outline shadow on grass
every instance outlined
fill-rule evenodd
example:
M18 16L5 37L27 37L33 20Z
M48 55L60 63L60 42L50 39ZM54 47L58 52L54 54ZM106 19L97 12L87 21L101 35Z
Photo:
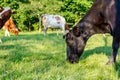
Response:
M120 78L120 62L116 62L115 66L114 67L116 71L118 74L118 78Z
M29 57L33 56L28 49L29 48L25 46L21 46L19 42L19 44L17 43L16 43L12 45L11 44L9 45L0 45L0 49L4 50L8 50L10 51L8 55L0 55L0 59L5 59L7 61L13 62L17 62L17 63L22 61L24 59L22 58ZM48 54L42 53L42 55L40 54L36 54L37 56L35 57L41 61L45 62L43 65L45 66L44 68L42 67L41 66L41 65L36 66L32 71L32 72L37 71L38 74L39 72L46 73L44 72L49 71L50 67L49 64L54 66L58 66L59 67L64 66L66 61L63 61L66 59L62 60L60 59L62 58L58 58L59 56L58 54L57 57L53 57L53 55L52 54ZM11 37L7 38L3 37L3 42L7 42L6 43L10 41L23 40L35 40L44 42L46 41L53 40L55 42L59 42L59 40L63 40L62 43L64 43L64 39L62 39L62 35L57 36L56 33L52 33L48 34L47 36L45 36L42 34L34 34L26 35L28 34L22 35L17 36L19 37L13 37L15 38ZM88 57L94 53L98 54L103 53L107 56L109 57L110 56L112 51L112 47L111 46L107 46L107 40L103 40L105 41L105 45L100 47L97 47L93 49L84 51L84 53L81 57L81 59L84 59ZM116 63L115 65L115 69L117 73L118 71L118 75L120 79L120 63ZM51 62L48 64L47 62ZM24 55L23 53L24 50ZM40 70L40 66L41 68ZM59 62L60 61L62 62Z
M26 47L22 46L19 45L19 47L16 43L16 45L2 45L1 44L0 49L4 50L8 50L9 52L9 54L5 55L0 55L0 59L5 59L6 61L15 62L20 62L21 61L23 57L28 56L30 55L21 54L23 53L22 50L26 51L28 49ZM18 51L19 50L21 51ZM4 53L3 52L3 54L4 54ZM27 54L27 53L26 52L26 54Z
M87 50L83 52L85 53L81 56L80 60L82 60L90 56L91 55L95 54L94 53L98 54L103 53L107 56L108 56L108 59L111 55L112 48L110 47L106 47L102 46L104 47L98 47L94 49L90 50ZM120 60L117 60L115 64L113 65L116 72L114 73L118 74L118 78L120 78L120 61L119 63ZM112 66L110 65L108 65L108 66ZM118 55L117 54L117 56L118 56ZM120 57L120 56L119 55L119 57ZM107 64L107 61L106 62ZM107 66L107 65L106 65L106 66Z
M95 52L96 54L104 53L106 56L108 56L108 57L111 55L112 48L107 46L102 46L102 47L96 47L97 48L91 49L91 50L86 50L86 51L85 50L83 54L82 57L81 57L82 59L85 58L89 57L90 55L93 55ZM82 58L82 57L84 57Z
M34 34L32 34L31 33L29 34L29 33L28 34L19 34L19 36L16 37L15 36L11 36L11 37L4 37L2 39L3 42L6 42L6 41L16 41L16 40L22 40L23 38L24 40L37 40L40 41L40 40L45 40L46 39L52 40L53 39L53 40L57 40L56 38L61 39L64 38L62 37L62 34L59 34L57 37L56 33L50 33L48 35L45 36L43 34L40 33L34 33ZM64 39L63 39L64 40Z
M34 63L35 62L39 62L34 64L38 64L34 66L32 64L32 67L35 67L27 72L30 74L34 73L38 74L36 73L40 74L39 73L41 74L40 78L45 72L48 72L51 68L53 66L61 67L61 66L63 67L66 61L64 61L60 56L62 55L58 54L54 55L54 53L48 51L51 51L49 50L45 52L44 53L44 49L43 51L39 53L40 49L36 48L34 48L34 45L38 43L38 45L40 41L40 46L42 41L42 44L46 42L47 41L51 41L51 40L56 43L61 44L65 42L60 40L65 40L63 39L62 39L62 35L57 36L56 33L51 33L46 36L45 36L42 34L36 33L32 34L26 33L28 34L21 34L17 37L12 36L10 37L3 37L2 39L3 43L1 44L0 45L0 50L4 52L7 52L7 54L5 53L4 55L4 53L0 55L0 60L4 61L1 66L2 66L2 69L0 69L0 74L5 74L7 75L1 77L5 79L15 77L13 78L21 77L21 76L26 74L23 70L23 72L11 70L11 72L5 73L8 71L17 63L18 65L19 63L22 64L22 62L24 67L24 63L31 63L27 65L27 66ZM37 50L39 51L31 52L33 50L29 50L33 47L36 51ZM30 41L31 42L30 45L26 45L29 44ZM50 45L51 47L54 46L55 44L54 45ZM23 43L20 42L24 41L23 42ZM34 43L35 40L35 44Z
M108 35L105 36L107 37L103 37L104 45L105 46L100 46L93 49L84 51L84 54L82 56L84 57L82 59L87 57L93 54L94 53L98 54L103 53L107 56L109 57L111 55L112 49L112 44L111 46L107 46L108 44L108 38L107 40L108 37L106 36L110 36ZM96 45L97 45L97 44L96 43Z
M106 55L107 57L108 55L108 59L111 55L112 51L112 44L111 46L107 46L108 42L108 40L104 38L103 41L104 39L105 45L103 46L94 48L94 49L84 51L83 55L81 56L80 60L82 60L94 54L94 53L98 54L102 53ZM114 70L115 68L117 75L118 73L118 78L120 78L120 61L119 63L120 60L116 61L116 63L114 65ZM119 51L118 52L119 54ZM117 54L117 56L118 56L118 55ZM107 61L106 60L106 62L107 62ZM111 65L110 64L110 66L111 66Z
M24 57L29 57L33 55L32 52L29 51L28 47L23 44L19 43L20 40L24 40L28 41L26 44L29 44L28 42L30 41L28 40L32 40L34 43L34 41L43 42L51 40L58 43L59 41L62 42L59 40L62 40L62 36L60 33L58 37L56 34L57 33L50 33L46 36L45 36L42 34L37 33L31 34L32 33L28 34L30 33L26 34L20 34L19 36L15 37L14 36L8 37L3 37L2 39L4 44L5 42L5 45L0 45L0 49L3 50L8 50L9 52L9 54L5 55L0 55L0 58L3 59L13 62L18 62L22 61ZM44 56L40 59L42 60L46 60L50 59L49 60L53 58L52 55L48 55L47 53L47 55L44 53L42 53L42 55L40 54L36 54L40 56ZM9 44L7 46L6 43L8 43L11 41L12 42L9 46Z

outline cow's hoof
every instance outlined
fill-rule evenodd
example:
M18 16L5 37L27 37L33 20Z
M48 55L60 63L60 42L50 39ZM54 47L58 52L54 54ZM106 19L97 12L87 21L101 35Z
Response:
M108 65L112 65L116 63L113 61L109 61L105 64Z

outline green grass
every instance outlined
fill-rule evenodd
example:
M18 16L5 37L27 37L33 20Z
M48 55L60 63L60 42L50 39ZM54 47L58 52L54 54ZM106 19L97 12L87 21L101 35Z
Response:
M4 33L1 29L0 33L0 38L1 36L3 42L4 43L0 44L0 80L120 80L120 56L118 53L117 59L117 63L114 65L108 65L110 66L105 65L108 60L112 50L111 47L112 38L111 36L107 34L106 39L101 35L95 35L90 38L86 46L84 53L81 57L79 61L79 63L74 64L70 64L66 62L66 47L64 39L62 38L62 34L60 34L57 37L55 32L49 32L48 36L43 36L43 34L36 31L37 32L20 32L19 36L18 37L14 37L12 33L11 37L4 37Z

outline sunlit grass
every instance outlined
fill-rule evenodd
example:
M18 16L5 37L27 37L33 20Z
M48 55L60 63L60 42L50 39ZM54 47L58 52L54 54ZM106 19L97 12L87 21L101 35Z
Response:
M50 33L46 36L43 36L43 33L35 31L36 32L20 32L20 34L18 37L14 37L12 34L11 37L4 37L4 34L2 30L0 36L1 37L3 42L4 43L0 44L0 80L120 80L120 56L117 56L117 61L116 65L111 65L107 66L106 63L108 60L112 50L111 47L112 42L112 38L111 36L107 34L105 39L103 36L104 35L95 35L93 36L89 39L85 48L85 50L79 61L79 63L73 64L67 63L66 60L66 48L64 39L62 38L62 34L59 34L59 36L56 35L56 32L48 32Z

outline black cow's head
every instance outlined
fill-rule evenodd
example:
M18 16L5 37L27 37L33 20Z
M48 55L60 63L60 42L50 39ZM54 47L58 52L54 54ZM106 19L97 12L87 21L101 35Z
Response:
M66 43L67 51L66 49L67 53L67 60L71 63L78 62L80 57L82 54L85 46L86 40L85 41L82 29L80 31L80 28L76 26L72 29L67 28L65 34L64 35L65 41L66 39Z
M14 14L16 12L13 12L10 8L6 7L8 8L4 8L0 7L0 30L2 28L6 21L10 18L11 14Z

